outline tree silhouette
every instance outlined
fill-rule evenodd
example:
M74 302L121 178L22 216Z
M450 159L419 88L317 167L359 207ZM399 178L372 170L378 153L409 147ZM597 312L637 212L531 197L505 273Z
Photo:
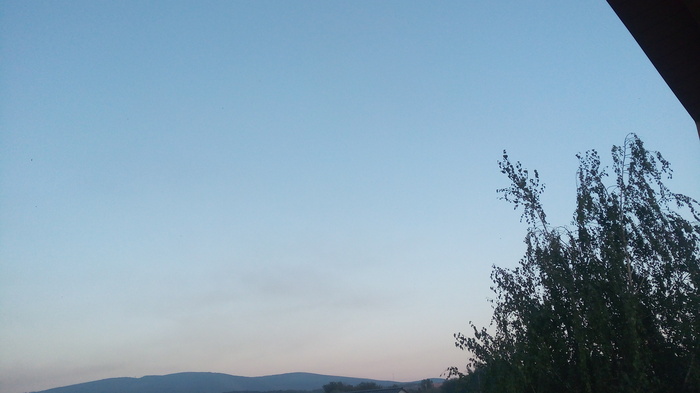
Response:
M539 200L545 189L536 170L531 174L518 163L512 164L505 152L498 166L511 182L510 187L498 190L502 197L522 210L522 218L529 226L525 240L527 252L514 270L495 267L491 275L495 295L491 329L472 327L474 335L455 334L456 346L471 353L466 375L451 367L450 372L464 378L479 373L479 389L491 392L700 392L700 230L697 201L687 196L671 192L662 181L672 173L668 162L659 153L646 150L641 140L632 134L626 138L624 145L612 148L612 174L608 174L594 150L579 156L577 202L571 227L552 227ZM612 184L605 183L612 176Z

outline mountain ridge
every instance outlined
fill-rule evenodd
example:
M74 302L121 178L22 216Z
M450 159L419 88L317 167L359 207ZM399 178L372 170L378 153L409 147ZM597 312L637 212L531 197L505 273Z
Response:
M415 382L402 382L364 378L338 376L301 372L296 372L254 377L249 377L211 372L180 372L166 375L147 375L139 378L133 377L118 377L86 382L34 392L35 393L220 393L237 391L260 392L292 390L303 390L308 391L322 389L323 385L332 382L340 382L353 385L363 382L372 382L384 387L395 385L407 385Z

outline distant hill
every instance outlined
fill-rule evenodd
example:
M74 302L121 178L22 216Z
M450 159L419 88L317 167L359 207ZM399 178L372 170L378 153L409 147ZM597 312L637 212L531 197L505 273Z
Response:
M354 385L364 382L373 382L381 386L404 385L411 384L397 382L348 377L323 375L308 373L293 373L256 377L245 377L219 373L197 372L186 372L159 376L146 376L139 378L113 378L89 382L44 390L36 393L219 393L237 391L254 391L261 392L291 390L317 390L327 383L336 381Z

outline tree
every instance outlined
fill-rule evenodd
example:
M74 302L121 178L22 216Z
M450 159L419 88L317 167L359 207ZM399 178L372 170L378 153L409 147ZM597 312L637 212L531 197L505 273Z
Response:
M505 150L498 167L511 181L510 187L498 191L505 200L522 209L521 219L527 223L526 253L514 270L495 267L491 276L495 295L491 329L473 327L473 336L455 334L457 347L472 352L466 373L480 375L480 389L492 392L700 392L700 223L698 202L687 196L671 192L662 181L673 174L668 163L658 152L647 151L636 135L629 135L623 146L612 148L612 175L606 173L595 150L578 156L579 162L576 209L571 227L552 227L539 200L545 189L536 170L532 175L518 163L512 165ZM453 367L451 372L466 377ZM614 180L611 185L605 182L610 176Z
M469 391L466 388L466 376L462 378L454 378L445 380L440 387L440 393L465 393Z

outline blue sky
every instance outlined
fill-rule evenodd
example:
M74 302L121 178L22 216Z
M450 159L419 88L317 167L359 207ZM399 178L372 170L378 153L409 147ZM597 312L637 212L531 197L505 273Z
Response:
M210 371L251 376L298 371L406 381L438 376L449 366L466 364L467 355L454 348L452 333L468 330L468 322L489 323L490 265L514 266L521 254L525 226L510 205L497 199L495 190L508 184L496 166L503 149L529 168L538 169L548 187L544 200L553 224L568 224L574 201L576 153L596 148L609 164L609 149L632 131L670 160L675 171L671 189L698 198L699 139L693 122L605 1L578 2L372 1L344 2L292 1L206 2L7 1L0 3L0 257L0 393L21 393L102 378L193 371Z

